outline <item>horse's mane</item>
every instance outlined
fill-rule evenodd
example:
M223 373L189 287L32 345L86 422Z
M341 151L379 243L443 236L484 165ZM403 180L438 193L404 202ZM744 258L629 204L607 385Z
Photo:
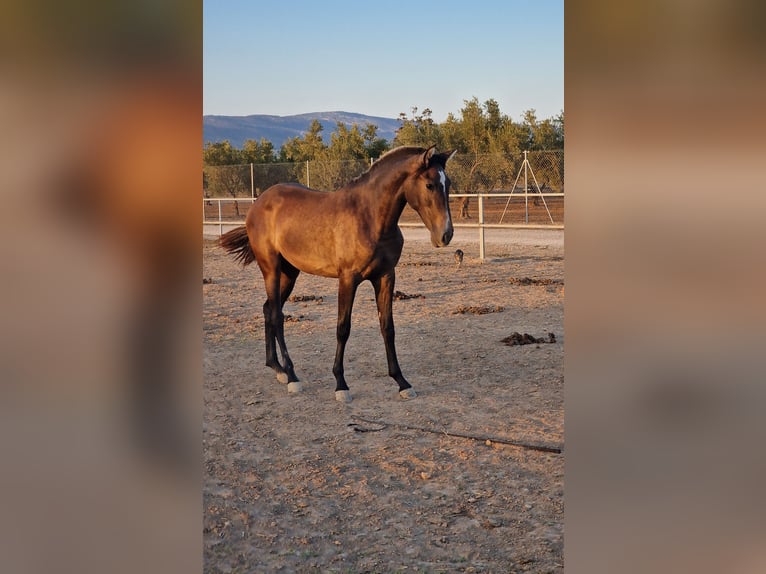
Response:
M388 161L394 161L400 157L398 156L407 156L426 153L427 149L415 146L400 146L385 153L372 164L371 168L374 168L375 166Z
M372 174L383 167L397 162L404 158L419 154L424 154L427 150L424 148L413 146L401 146L388 151L382 155L364 172L349 182L347 186L351 186L356 184L365 182L370 178Z

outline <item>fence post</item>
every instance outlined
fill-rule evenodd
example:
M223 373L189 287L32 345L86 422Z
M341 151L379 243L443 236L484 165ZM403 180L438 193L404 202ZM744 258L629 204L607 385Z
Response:
M255 198L254 191L254 166L252 162L251 162L250 166L251 184L251 198Z
M307 184L306 182L307 187L310 187L310 177L309 160L306 160L306 176Z
M481 261L484 261L485 257L485 238L484 217L484 213L483 196L480 192L478 195L478 205L479 227L479 247L480 251L479 256Z
M218 204L218 209L219 229L219 236L223 234L222 231L222 214L221 205L222 203L219 199Z
M527 224L529 223L528 216L528 183L527 170L528 162L527 155L528 151L524 149L524 160L523 164L524 170L524 183L525 205L525 223Z

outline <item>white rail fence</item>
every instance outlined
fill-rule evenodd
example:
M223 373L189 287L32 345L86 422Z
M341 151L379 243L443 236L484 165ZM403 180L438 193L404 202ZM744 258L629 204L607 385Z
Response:
M564 229L564 154L563 150L525 151L515 154L457 154L450 162L449 171L452 184L451 207L454 227L476 229L481 259L485 258L485 232L489 229ZM369 168L370 162L361 160L330 161L314 160L305 162L207 166L203 167L203 232L207 235L219 235L243 223L247 209L265 189L278 182L295 181L314 188L329 191L337 189ZM406 206L399 223L403 227L424 227L416 213Z
M486 229L564 229L563 216L564 193L531 191L530 186L510 192L473 193L458 193L450 194L453 227L476 229L480 260L486 259ZM203 235L216 237L245 223L245 216L250 205L258 199L257 197L241 197L237 198L203 198ZM400 227L426 228L416 214L407 206L399 223ZM476 208L472 210L469 203L476 199ZM513 218L518 220L515 224Z

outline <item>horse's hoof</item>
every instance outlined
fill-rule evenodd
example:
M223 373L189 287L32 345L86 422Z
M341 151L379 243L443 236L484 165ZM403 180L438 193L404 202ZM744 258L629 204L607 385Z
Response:
M287 384L288 382L288 377L287 373L279 372L281 373L277 373L276 377L279 383L283 384Z
M399 390L399 394L401 398L406 400L411 399L417 397L417 394L413 388L408 388L400 391Z
M297 381L295 381L287 384L287 389L288 393L298 393L302 391L302 386L301 382Z
M349 390L339 390L335 391L335 395L336 401L344 403L352 403L352 397Z

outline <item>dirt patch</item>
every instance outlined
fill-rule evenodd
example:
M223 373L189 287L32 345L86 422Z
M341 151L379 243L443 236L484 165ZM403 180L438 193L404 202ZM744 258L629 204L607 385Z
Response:
M397 273L397 286L403 294L418 294L394 309L399 358L404 374L420 395L415 400L401 401L387 368L372 287L367 282L358 289L345 361L346 375L354 400L349 406L335 401L332 371L337 317L337 281L301 274L297 291L312 296L286 302L285 313L300 319L285 324L286 341L305 390L291 396L264 364L262 279L255 264L243 270L211 242L204 244L204 316L204 548L206 572L398 572L563 572L563 335L553 344L509 348L497 342L508 335L509 319L521 333L563 333L563 298L560 289L536 289L508 282L508 277L555 278L563 276L563 250L507 246L508 259L479 264L468 247L462 266L456 270L453 251L432 249L428 243L407 241ZM452 313L460 307L503 307L504 313Z
M308 295L294 295L287 299L291 302L301 302L314 301L321 304L324 300L322 296Z
M419 298L424 298L423 294L418 293L412 294L408 294L398 290L396 290L393 296L394 300L403 300Z
M509 279L509 283L516 285L541 285L545 286L552 285L562 285L564 284L563 280L559 279L552 279L544 278L546 279L524 277L522 278L517 278L513 277Z
M456 314L461 314L470 313L480 315L491 313L496 313L504 311L504 307L499 305L485 306L472 306L461 305L451 313Z
M522 334L515 332L500 341L509 346L517 346L530 344L551 343L556 343L556 337L554 333L549 332L546 337L541 337L537 338L527 333Z

